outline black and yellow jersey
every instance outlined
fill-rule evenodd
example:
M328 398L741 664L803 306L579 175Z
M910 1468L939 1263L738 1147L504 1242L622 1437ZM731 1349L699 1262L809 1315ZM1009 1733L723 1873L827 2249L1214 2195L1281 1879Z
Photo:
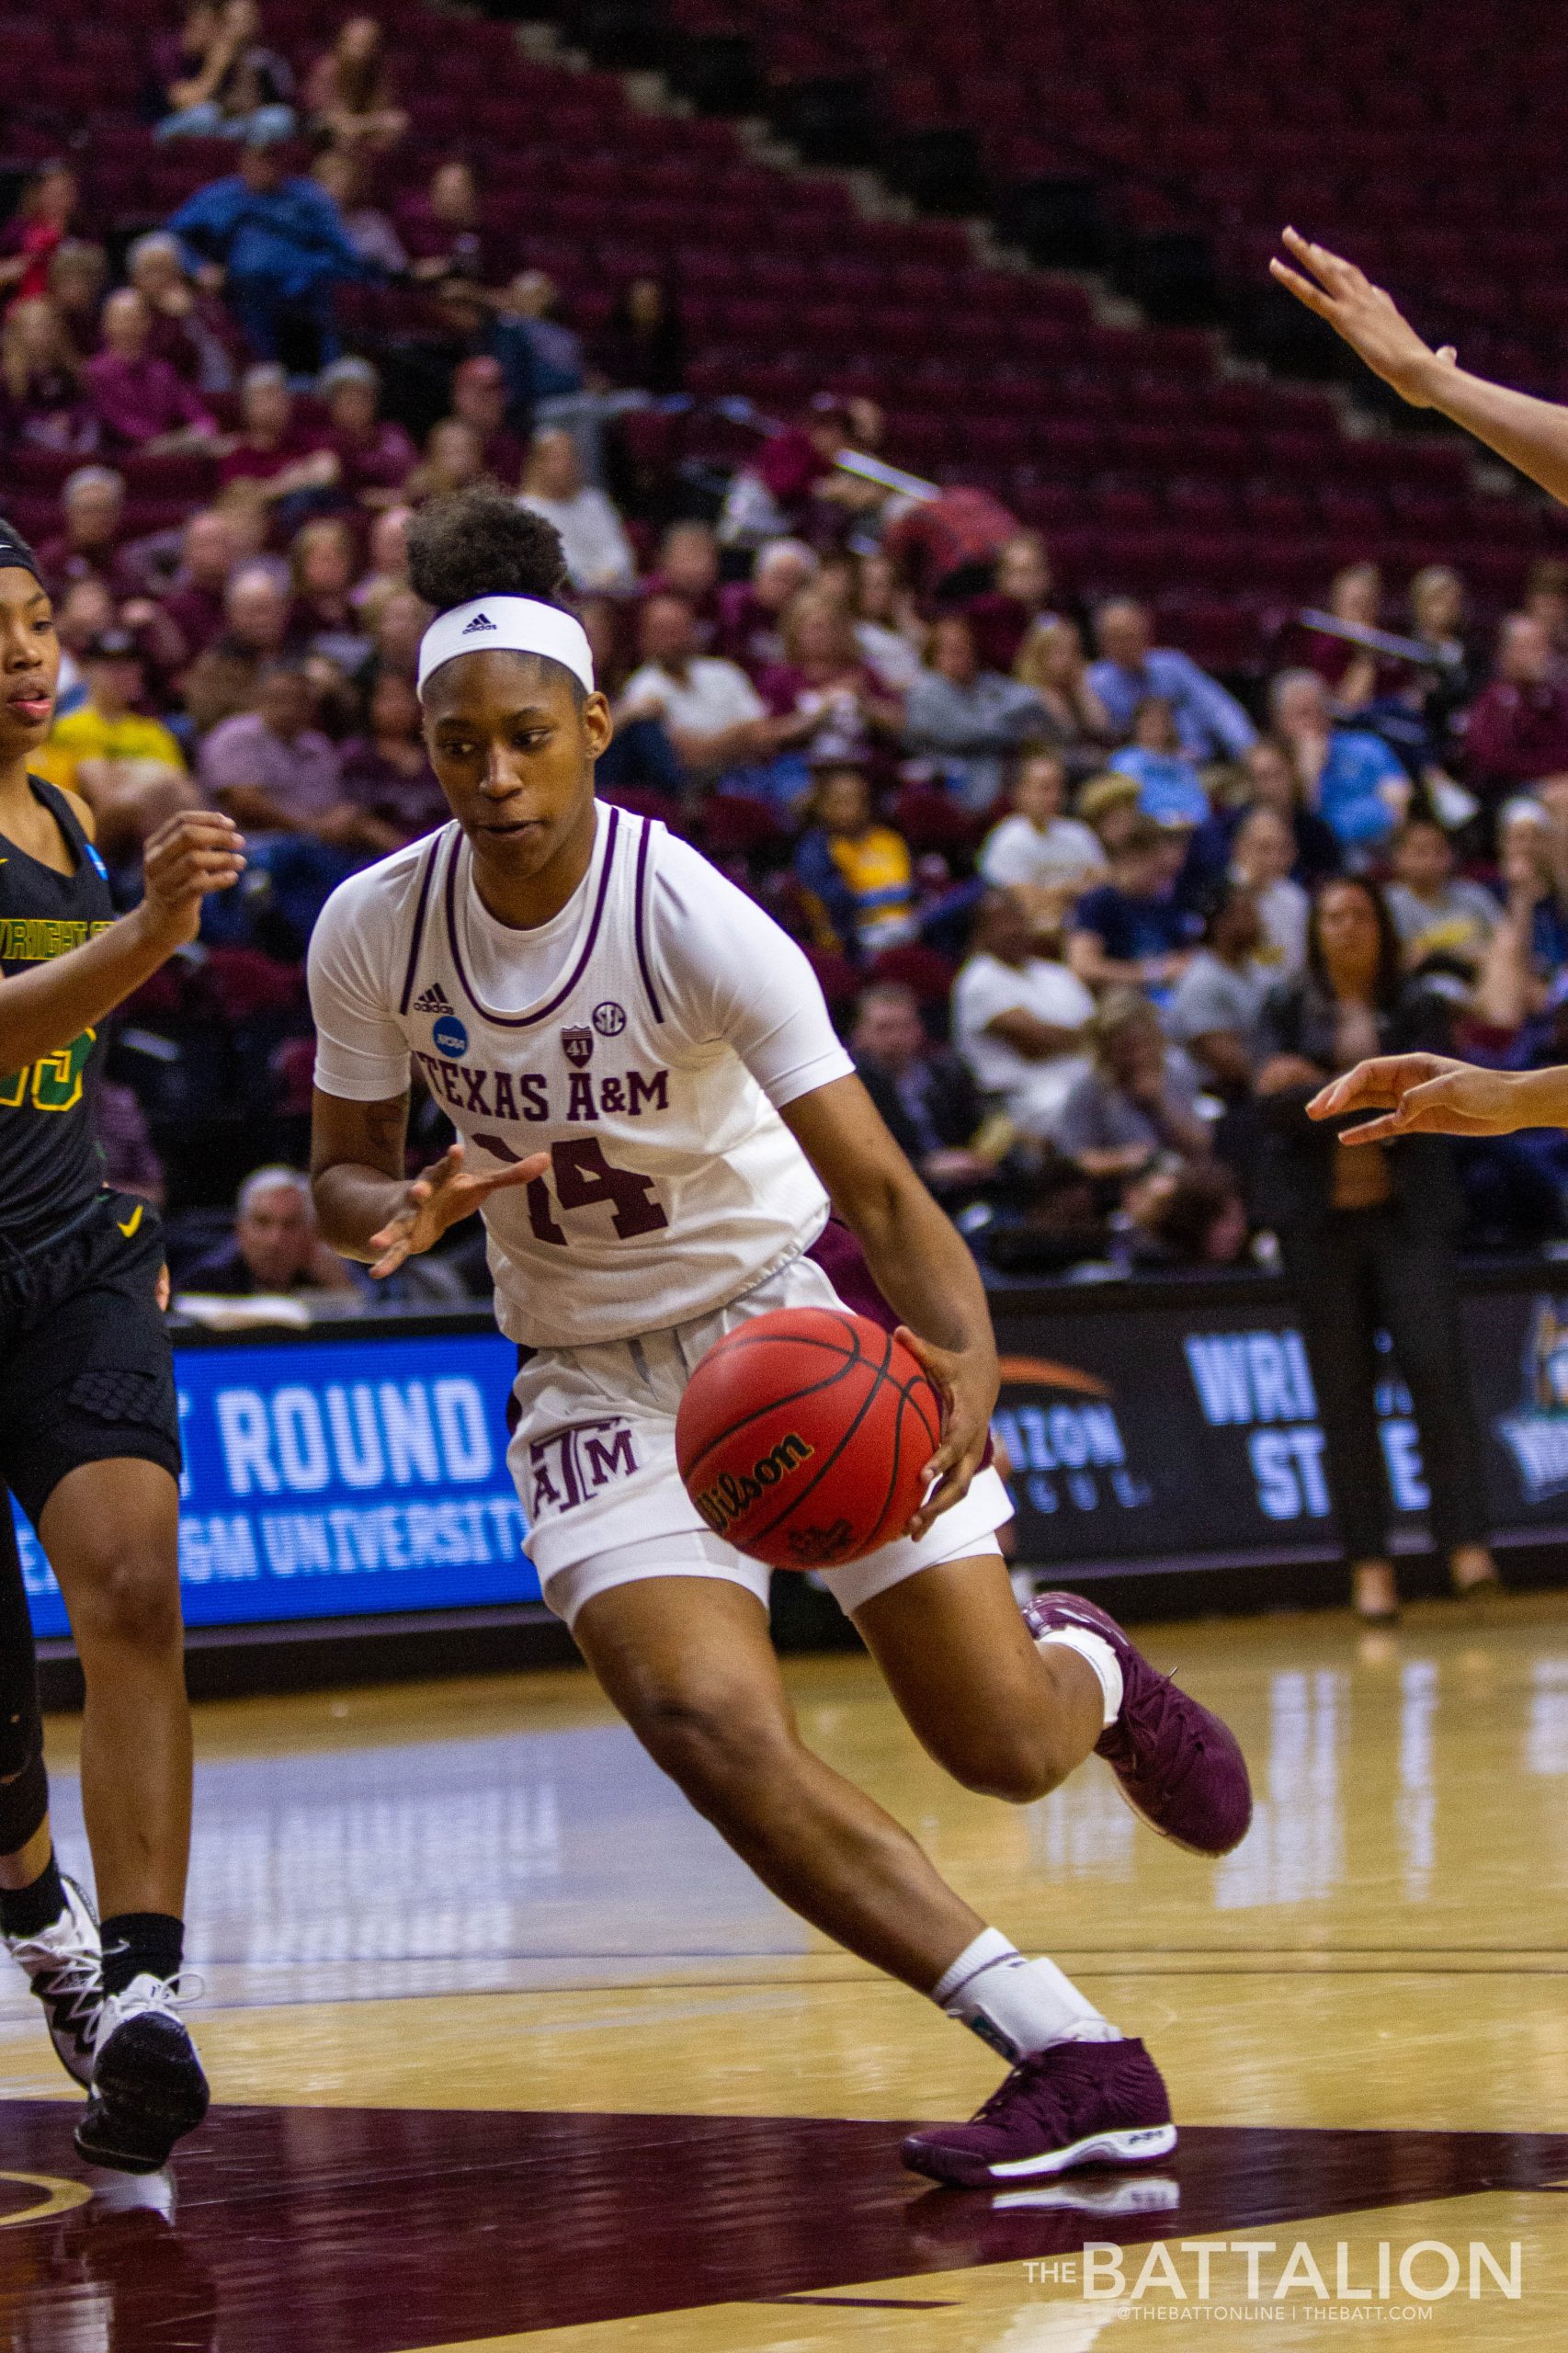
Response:
M73 1041L19 1071L0 1074L0 1238L22 1249L69 1224L103 1188L103 1162L96 1139L96 1099L105 1045L102 1032L88 1029ZM0 974L13 976L68 952L109 926L115 915L104 865L62 792L34 776L28 780L36 798L53 814L74 856L73 870L67 875L42 864L0 833Z

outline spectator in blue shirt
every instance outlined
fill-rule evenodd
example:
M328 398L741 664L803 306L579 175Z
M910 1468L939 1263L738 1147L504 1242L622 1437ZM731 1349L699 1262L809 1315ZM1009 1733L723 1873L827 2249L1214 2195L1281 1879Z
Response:
M1197 828L1210 816L1210 803L1192 761L1184 754L1172 704L1163 696L1148 696L1140 702L1132 716L1132 742L1115 754L1108 764L1111 770L1132 777L1140 784L1139 810L1161 826Z
M278 138L264 133L246 140L239 172L209 184L192 195L168 222L199 284L221 290L256 353L271 361L278 358L280 334L295 319L314 327L321 364L335 358L338 347L333 314L333 290L336 282L372 275L347 237L336 206L312 178L290 173Z
M1189 961L1197 923L1174 897L1174 881L1185 852L1186 837L1140 815L1111 857L1111 880L1083 896L1070 920L1066 961L1078 977L1093 989L1137 987L1159 1000L1176 983Z
M1365 729L1335 726L1328 688L1317 672L1300 669L1282 672L1272 682L1269 698L1273 731L1287 744L1295 761L1308 805L1314 806L1353 861L1369 858L1388 842L1408 810L1413 782L1402 763L1381 737Z
M1137 706L1151 695L1165 699L1172 708L1182 750L1195 762L1244 757L1257 733L1239 703L1187 655L1173 649L1152 649L1152 628L1147 610L1134 600L1119 598L1103 605L1095 616L1096 637L1101 658L1089 667L1087 683L1106 708L1119 734L1130 735Z

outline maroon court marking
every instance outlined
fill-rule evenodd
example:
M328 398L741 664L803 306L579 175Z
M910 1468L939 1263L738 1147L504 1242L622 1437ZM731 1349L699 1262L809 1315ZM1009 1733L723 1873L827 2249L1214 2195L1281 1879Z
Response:
M1560 2187L1568 2172L1568 2134L1191 2128L1170 2157L1137 2175L1084 2172L1041 2188L1047 2204L997 2210L991 2194L925 2187L898 2164L899 2124L800 2119L233 2107L219 2109L176 2158L176 2218L90 2203L63 2215L0 2232L0 2343L77 2345L85 2315L104 2353L278 2353L279 2347L384 2353L718 2303L805 2300L881 2304L855 2293L857 2284L1077 2251L1086 2240L1194 2237L1500 2189ZM85 2178L69 2141L79 2103L0 2102L1 2170ZM35 2200L37 2191L0 2180L0 2221Z

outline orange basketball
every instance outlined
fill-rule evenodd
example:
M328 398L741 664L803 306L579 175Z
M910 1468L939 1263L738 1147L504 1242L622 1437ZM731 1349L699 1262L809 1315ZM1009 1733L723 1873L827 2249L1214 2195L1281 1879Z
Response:
M676 1461L689 1496L710 1528L741 1552L778 1567L804 1570L838 1565L869 1552L901 1533L923 1497L923 1472L939 1439L942 1410L937 1391L912 1354L880 1325L845 1309L808 1308L766 1313L746 1322L707 1351L689 1381L676 1417Z

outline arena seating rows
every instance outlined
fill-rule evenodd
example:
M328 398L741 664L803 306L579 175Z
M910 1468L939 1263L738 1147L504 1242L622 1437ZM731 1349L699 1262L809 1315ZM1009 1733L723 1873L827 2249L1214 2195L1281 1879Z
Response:
M961 223L865 220L837 177L780 172L752 161L729 124L639 110L612 74L574 71L523 54L511 28L394 0L381 11L414 127L384 196L405 220L417 215L431 168L455 152L475 161L497 234L560 282L575 323L592 331L631 275L671 271L679 286L699 399L741 392L783 415L824 384L875 393L889 413L888 454L920 472L981 483L1048 532L1061 574L1085 594L1122 587L1155 597L1167 632L1220 667L1246 659L1271 617L1312 596L1337 564L1371 553L1406 570L1439 553L1462 564L1485 605L1509 596L1551 526L1531 502L1477 494L1463 450L1423 438L1352 438L1327 393L1226 375L1216 338L1201 331L1103 325L1081 283L981 266ZM167 14L146 0L92 1L62 21L12 17L0 23L12 63L3 142L6 161L25 164L69 144L85 174L89 226L119 239L164 219L191 188L232 164L232 149L191 139L159 147L137 112L150 38ZM1065 109L1085 146L1137 120L1136 93L1156 89L1135 4L1008 31L1009 73L984 72L988 9L953 28L878 0L854 0L835 20L887 65L888 100L906 113L983 105L997 159L1022 167L1023 110L1000 90L1046 93ZM138 527L157 529L206 490L199 460L142 460L131 466ZM1174 98L1191 85L1244 96L1256 60L1218 80L1217 16L1183 17L1184 73L1161 119L1187 121ZM302 68L329 29L301 0L274 0L267 36ZM823 13L767 0L755 21L783 40L820 42ZM47 460L30 460L14 478L16 518L26 528L57 486ZM396 330L403 294L379 289L350 297L377 335ZM1054 85L1039 36L1074 56L1074 81ZM920 24L925 80L900 65ZM1238 116L1227 141L1233 157L1253 149ZM1270 117L1269 158L1284 153Z

